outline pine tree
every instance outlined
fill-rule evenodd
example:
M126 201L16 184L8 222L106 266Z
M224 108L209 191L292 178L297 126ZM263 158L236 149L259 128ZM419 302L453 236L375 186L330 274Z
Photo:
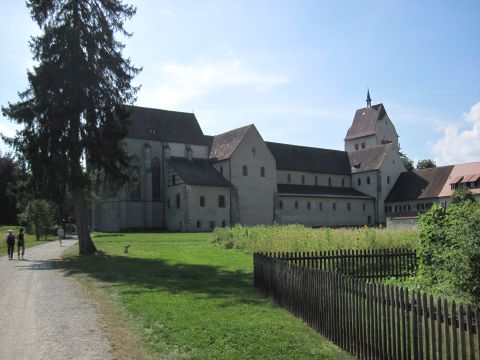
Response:
M54 191L71 194L79 241L79 254L95 254L96 249L89 232L87 194L90 184L90 177L86 170L85 163L89 168L102 171L106 178L122 184L130 180L130 157L122 148L121 141L127 134L129 105L133 105L138 88L131 85L133 78L141 69L135 67L122 54L124 45L116 39L116 35L131 36L124 30L124 21L135 15L136 9L120 0L28 0L27 4L32 17L43 32L40 36L32 38L30 45L36 65L28 74L28 89L19 95L19 101L2 108L3 114L24 127L14 137L6 141L26 158L37 188L43 191Z

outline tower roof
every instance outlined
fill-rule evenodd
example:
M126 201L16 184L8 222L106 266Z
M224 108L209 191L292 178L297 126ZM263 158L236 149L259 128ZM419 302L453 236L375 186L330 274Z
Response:
M376 134L377 128L377 122L383 119L387 114L383 104L379 104L369 107L363 108L356 111L352 124L347 133L345 140L349 140L363 137Z

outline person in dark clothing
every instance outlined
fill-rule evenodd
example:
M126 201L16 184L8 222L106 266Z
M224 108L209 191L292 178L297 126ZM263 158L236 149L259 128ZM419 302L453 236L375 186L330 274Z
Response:
M15 243L15 237L13 234L13 230L8 230L8 234L6 238L7 248L7 249L9 260L11 260L13 259L13 255Z
M17 246L18 254L18 258L19 260L21 255L21 259L24 259L25 250L24 237L23 229L20 229L17 239Z

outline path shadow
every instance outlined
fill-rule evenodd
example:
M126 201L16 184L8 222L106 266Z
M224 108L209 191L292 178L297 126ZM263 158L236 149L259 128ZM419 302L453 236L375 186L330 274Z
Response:
M87 275L106 283L111 286L119 286L119 292L132 295L153 292L159 289L175 294L182 293L191 293L200 298L221 298L227 300L220 306L232 306L239 303L258 304L266 303L267 299L257 293L253 287L253 274L240 271L229 271L217 266L179 263L172 264L160 259L146 259L123 256L100 254L95 256L85 257L75 257L53 261L54 267L63 271L66 276L79 275ZM43 267L37 265L36 269Z

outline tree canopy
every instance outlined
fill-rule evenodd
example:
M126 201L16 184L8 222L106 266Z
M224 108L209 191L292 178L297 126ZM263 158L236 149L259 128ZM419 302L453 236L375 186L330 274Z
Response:
M80 255L97 251L89 235L86 195L91 179L83 164L103 172L106 179L122 184L130 179L129 171L130 157L120 144L127 133L128 123L128 106L134 103L138 87L132 86L131 82L140 69L133 66L130 60L123 57L122 51L125 46L116 39L116 35L130 36L124 28L124 22L135 14L136 9L120 0L30 0L26 2L31 15L43 33L32 39L30 45L36 65L27 73L29 86L20 96L19 101L2 108L3 114L24 127L12 138L5 140L24 157L33 176L35 188L49 192L54 191L71 194L79 239Z
M419 170L429 168L436 168L437 166L435 161L430 159L425 159L421 160L418 160L417 162L416 169Z

